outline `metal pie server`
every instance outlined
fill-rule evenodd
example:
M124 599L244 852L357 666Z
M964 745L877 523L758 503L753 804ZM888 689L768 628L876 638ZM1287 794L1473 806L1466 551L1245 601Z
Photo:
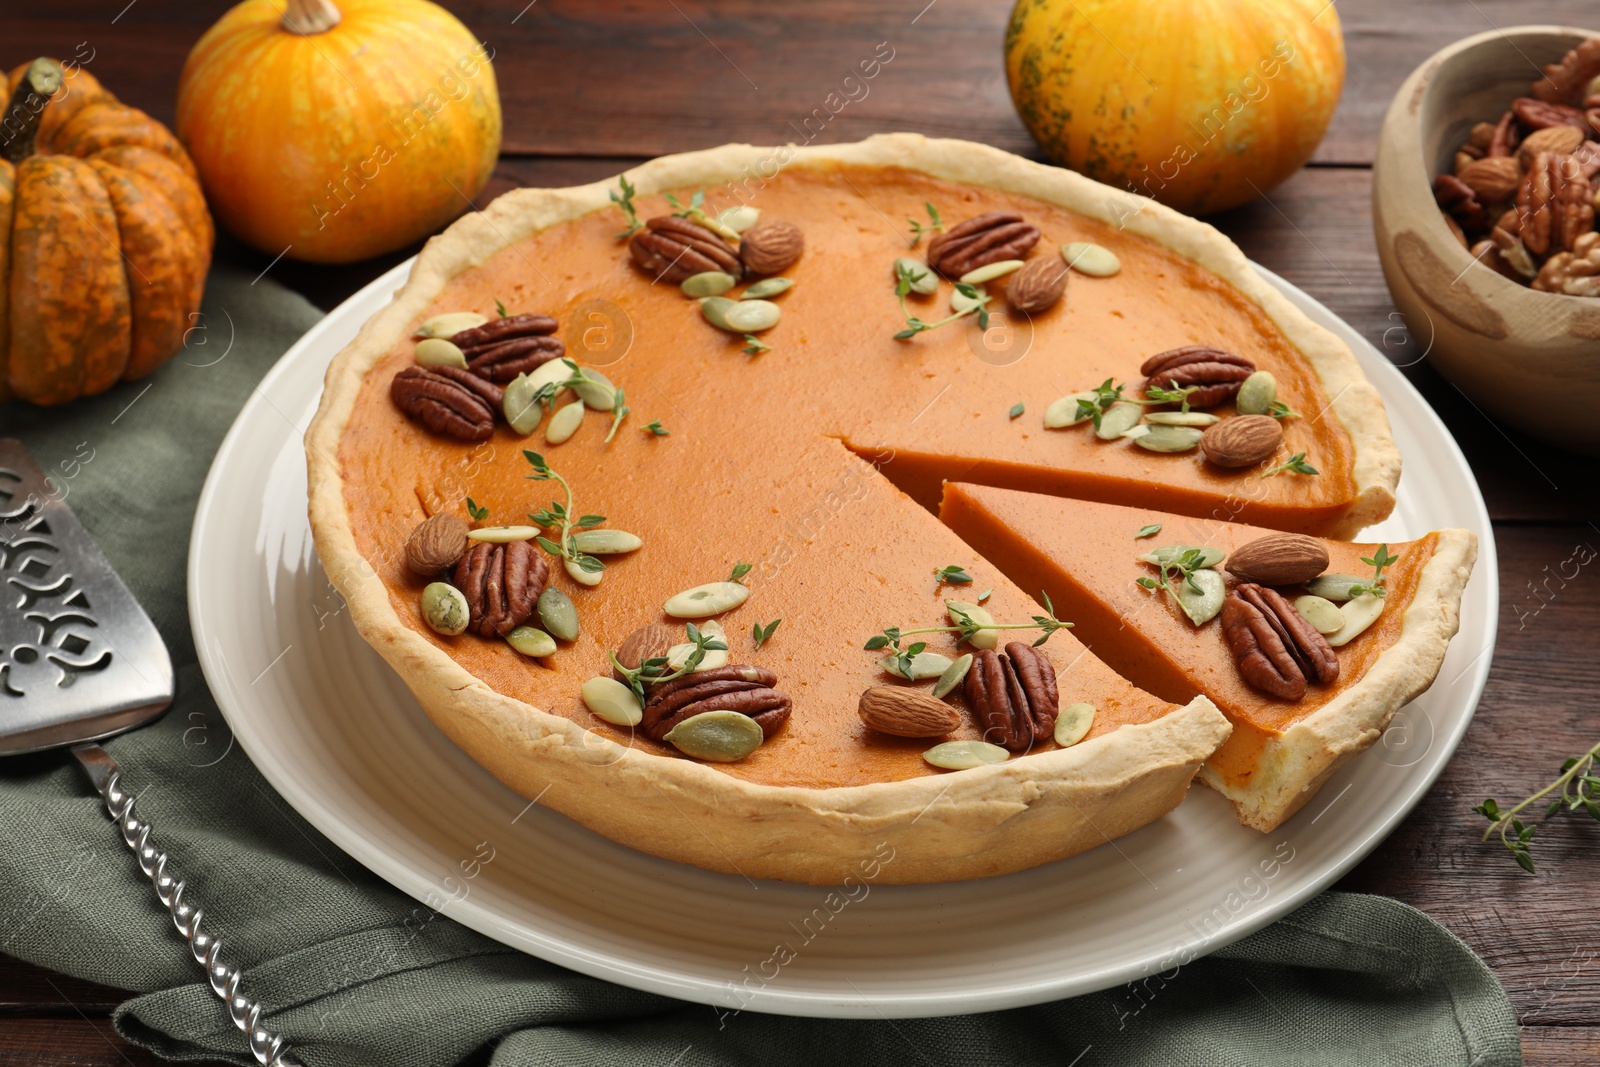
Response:
M212 992L225 1001L232 1021L247 1035L251 1054L263 1067L300 1067L284 1040L258 1025L262 1005L239 992L241 972L220 960L220 938L202 930L202 909L185 898L185 883L170 871L168 854L151 843L151 824L136 815L134 797L121 788L119 766L98 742L151 721L168 709L175 692L170 657L156 628L19 441L0 438L0 756L69 746L105 802L106 808L207 977Z

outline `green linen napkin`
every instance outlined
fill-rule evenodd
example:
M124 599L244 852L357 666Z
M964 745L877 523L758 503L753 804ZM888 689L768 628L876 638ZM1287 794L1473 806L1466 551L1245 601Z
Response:
M0 405L0 433L18 436L65 488L70 504L156 622L172 652L179 698L163 720L108 743L147 818L222 934L227 956L245 967L245 989L268 1008L263 1023L288 1038L309 1067L447 1067L469 1057L499 1067L528 1064L820 1065L834 1063L1213 1065L1363 1064L1487 1066L1521 1063L1516 1022L1502 987L1465 945L1420 912L1384 898L1330 892L1249 938L1171 973L1090 996L1010 1012L921 1020L829 1021L722 1012L593 980L517 952L440 918L417 935L402 925L414 904L341 853L289 808L234 745L199 672L185 610L185 549L198 492L221 437L263 374L319 315L307 302L268 281L217 268L187 350L153 377L60 410ZM249 1061L242 1038L209 991L76 765L62 753L0 760L0 817L12 840L0 857L7 902L0 912L0 951L93 981L137 991L114 1016L121 1033L169 1058Z

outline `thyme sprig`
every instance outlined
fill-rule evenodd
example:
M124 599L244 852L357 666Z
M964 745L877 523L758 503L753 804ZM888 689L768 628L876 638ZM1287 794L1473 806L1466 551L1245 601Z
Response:
M936 569L934 573L941 584L969 584L974 580L964 569L961 565L949 565Z
M709 651L725 651L728 647L720 635L704 633L691 621L686 626L687 635L694 646L680 668L667 674L669 663L667 656L657 656L646 659L637 668L627 668L618 661L615 649L608 651L608 659L642 704L648 701L644 686L664 683L694 672Z
M1296 412L1281 401L1273 401L1267 413L1273 417L1282 420L1298 419L1303 417L1300 413Z
M1203 594L1204 590L1194 581L1193 574L1206 566L1205 553L1197 548L1190 548L1175 559L1154 564L1160 568L1160 580L1147 576L1138 578L1135 583L1148 590L1163 589L1176 603L1177 599L1176 587L1186 584L1195 594Z
M597 573L605 570L605 564L597 558L578 550L575 543L573 531L591 529L605 523L605 515L587 514L574 517L573 495L570 483L549 465L541 454L525 449L522 454L535 471L526 478L538 481L553 480L562 486L566 502L554 501L546 508L527 515L531 522L543 529L554 529L560 532L555 540L542 536L536 538L537 543L549 553L564 561L569 561L587 573Z
M894 654L899 673L906 677L911 676L911 663L914 657L926 650L926 642L917 641L907 645L902 644L905 638L917 635L936 633L957 633L959 642L970 642L979 631L998 630L1041 629L1042 635L1033 642L1034 648L1042 645L1058 630L1072 627L1073 623L1057 618L1049 595L1041 591L1047 615L1032 615L1032 623L1008 623L980 622L967 613L947 602L947 610L956 616L958 621L955 625L905 629L890 626L869 638L862 648L868 651L890 650Z
M1114 380L1109 377L1091 391L1093 395L1092 399L1078 399L1075 415L1078 420L1089 419L1096 431L1100 430L1102 415L1116 403L1123 400L1123 394L1126 384L1114 384Z
M670 431L662 425L661 420L655 420L640 429L640 430L653 436L662 437L670 435Z
M469 515L474 522L483 522L490 515L489 507L478 505L471 496L467 496L465 502Z
M547 413L553 404L554 397L564 390L585 385L604 385L613 389L614 395L614 404L613 411L624 407L622 390L589 374L575 361L569 357L562 357L561 361L570 371L568 377L557 381L543 383L530 400L530 406L535 403L542 404ZM620 421L620 416L616 416L616 421ZM608 434L606 441L612 439ZM615 432L615 424L611 432Z
M1306 475L1319 475L1319 470L1306 462L1306 452L1296 452L1285 462L1261 473L1260 477L1264 478L1269 477L1285 472L1291 472Z
M1600 754L1600 742L1581 756L1567 759L1561 764L1561 775L1543 789L1503 812L1491 797L1472 809L1491 822L1481 838L1487 842L1496 832L1519 866L1529 873L1536 873L1531 854L1532 839L1538 827L1538 823L1524 823L1519 816L1523 811L1559 790L1559 795L1545 808L1545 819L1551 818L1564 810L1574 812L1582 808L1593 818L1600 822L1600 777L1593 773Z
M759 650L767 641L771 639L782 620L778 618L771 621L764 626L759 623L753 623L751 631L755 649Z
M1145 393L1148 404L1161 404L1178 403L1182 412L1187 413L1190 409L1189 404L1190 396L1202 387L1198 385L1183 387L1178 385L1176 381L1169 381L1170 388L1153 385L1146 388Z
M1381 597L1386 596L1386 579L1383 572L1401 557L1389 553L1387 544L1382 544L1372 557L1361 557L1361 561L1375 568L1374 578L1370 583L1360 584L1351 587L1349 592L1352 599L1365 595Z
M919 245L924 236L937 232L942 232L945 228L937 208L930 202L925 202L925 207L930 221L926 224L908 216L907 221L911 228L912 236L909 246L914 249Z
M746 344L741 350L744 354L754 356L771 350L771 346L767 344L752 334L744 334Z
M705 197L704 190L697 190L692 195L688 206L683 205L673 193L667 193L663 196L674 210L672 214L676 217L689 218L696 215L703 215L703 206Z
M613 418L609 429L604 439L605 444L611 443L625 417L631 412L631 408L626 404L624 391L621 387L617 387L614 392L613 409Z
M613 190L609 192L610 201L617 204L622 213L627 224L627 228L615 236L619 239L626 239L644 227L643 223L639 220L633 198L637 191L625 176L619 176L619 190Z
M499 318L503 319L509 317L508 310L500 299L496 298L494 302L496 309Z
M906 299L911 292L913 286L927 276L927 272L913 267L903 262L897 262L895 290L907 327L893 335L896 340L907 340L922 332L937 329L970 315L976 314L980 328L987 329L990 316L988 305L991 299L987 292L971 284L959 282L954 285L958 293L973 303L969 307L934 322L925 321L911 312Z

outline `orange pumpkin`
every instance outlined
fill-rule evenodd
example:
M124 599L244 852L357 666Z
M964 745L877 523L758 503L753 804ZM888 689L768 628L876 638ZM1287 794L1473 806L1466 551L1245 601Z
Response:
M195 45L181 75L176 128L194 159L220 224L268 255L331 263L361 260L411 244L462 213L488 180L499 155L501 111L488 51L454 16L427 0L341 0L340 8L325 0L245 0L222 17Z
M41 404L59 404L149 373L179 350L200 302L215 234L192 164L173 134L141 111L122 104L86 72L43 58L9 73L4 87L9 101L0 130L0 400L19 398Z
M1243 204L1290 176L1311 156L1327 128L1342 89L1345 61L1338 13L1327 0L1017 0L1004 43L1008 81L1019 115L1049 159L1109 184L1147 195L1186 212L1207 213Z

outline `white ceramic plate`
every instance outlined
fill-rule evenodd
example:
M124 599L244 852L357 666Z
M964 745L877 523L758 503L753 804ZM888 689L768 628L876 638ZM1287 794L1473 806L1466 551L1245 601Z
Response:
M667 862L618 845L508 791L437 732L390 668L359 637L319 567L308 526L302 437L316 408L327 363L406 278L409 262L372 283L328 316L289 351L246 404L215 458L192 529L188 597L200 664L238 742L277 791L330 839L391 884L494 939L598 978L708 1004L798 1015L845 1017L926 1016L1009 1008L1097 990L1170 968L1258 929L1331 884L1387 835L1435 781L1468 725L1488 674L1498 610L1497 567L1489 520L1473 476L1448 432L1418 394L1368 343L1308 296L1272 275L1265 275L1313 318L1345 338L1383 394L1406 465L1395 515L1368 536L1401 541L1441 526L1469 527L1480 535L1480 558L1462 609L1462 628L1431 691L1402 712L1383 741L1337 774L1302 812L1270 836L1241 828L1219 796L1198 784L1175 813L1113 844L1032 871L975 882L901 887L866 883L849 891L740 879Z

